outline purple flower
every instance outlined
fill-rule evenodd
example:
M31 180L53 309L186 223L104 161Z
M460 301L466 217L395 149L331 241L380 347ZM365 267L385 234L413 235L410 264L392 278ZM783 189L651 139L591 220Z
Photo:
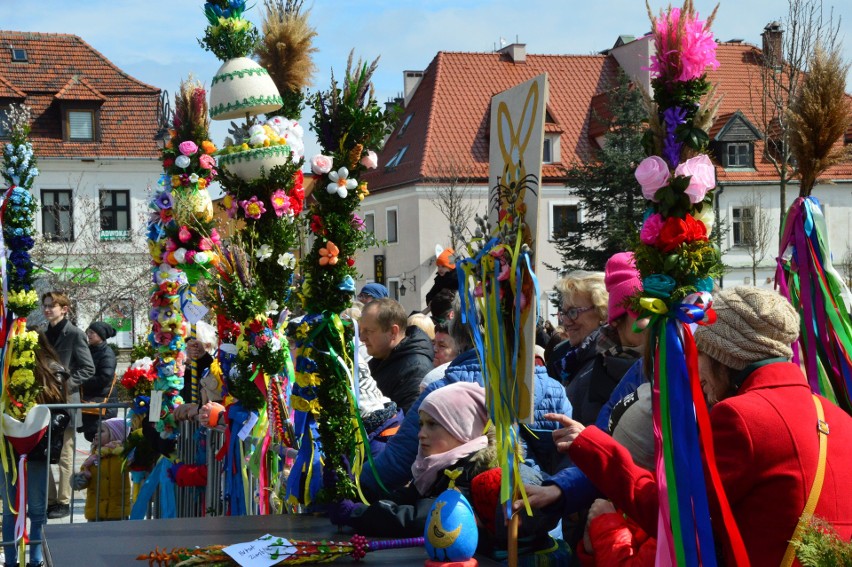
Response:
M352 227L359 231L364 230L365 224L364 220L357 214L353 213L352 221L351 223Z
M683 143L676 140L676 130L679 125L684 123L687 113L686 109L675 106L666 109L663 114L663 117L666 129L666 135L663 147L663 154L670 167L675 168L679 164L681 151Z
M168 191L162 191L157 197L155 201L156 205L161 209L172 209L174 202L171 193Z

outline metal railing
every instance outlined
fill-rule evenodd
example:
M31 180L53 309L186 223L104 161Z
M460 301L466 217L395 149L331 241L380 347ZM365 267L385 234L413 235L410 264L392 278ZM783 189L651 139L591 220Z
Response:
M213 428L203 428L192 420L179 423L179 433L176 448L176 462L207 466L206 486L176 486L176 516L183 518L199 517L208 515L219 516L228 513L225 497L225 478L223 463L215 458L225 442L225 428L221 426ZM98 410L97 437L102 430L104 418L100 410L114 409L126 421L131 403L111 403L89 404L78 403L74 404L45 404L44 406L52 410L79 411L83 409ZM88 490L94 489L94 518L88 521L101 521L100 515L101 489L107 485L102 476L102 466L95 466L93 470ZM246 463L242 463L252 497L246 504L246 515L258 515L259 482ZM86 457L78 458L76 420L73 416L67 427L73 432L71 474L79 472L79 468ZM125 505L128 500L127 496L132 489L127 472L123 468L121 482L121 519L129 519L130 509ZM145 519L156 519L161 516L157 490L145 515ZM242 442L246 460L255 448L253 441L249 438ZM75 490L71 489L70 522L75 523L74 511L77 500ZM48 426L46 462L50 468L52 433ZM45 488L47 496L53 473L49 467ZM0 545L10 545L14 542L1 541ZM0 472L0 482L5 481L5 476ZM28 543L41 543L41 540L32 540ZM129 498L131 508L134 499Z

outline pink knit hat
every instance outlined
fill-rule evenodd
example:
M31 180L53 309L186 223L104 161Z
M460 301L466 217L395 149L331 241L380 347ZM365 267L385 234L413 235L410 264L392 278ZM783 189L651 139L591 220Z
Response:
M605 269L605 286L609 294L608 311L608 322L611 324L629 311L627 307L627 300L638 292L642 291L642 285L639 273L635 266L633 252L622 252L614 255L608 260ZM630 310L630 314L636 317L637 313Z

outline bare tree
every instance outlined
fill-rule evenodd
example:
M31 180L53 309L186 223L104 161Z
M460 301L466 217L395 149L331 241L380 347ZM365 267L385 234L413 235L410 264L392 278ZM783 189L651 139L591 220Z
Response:
M473 216L477 209L476 198L469 172L465 171L464 165L453 156L439 155L435 176L424 179L427 183L433 183L435 187L432 193L433 199L432 203L447 220L449 225L449 236L450 247L454 250L458 250L459 235L468 230Z
M839 17L835 18L831 7L826 15L822 0L788 0L788 9L786 17L766 25L763 35L763 52L758 60L759 77L752 77L753 86L749 90L753 115L760 122L758 126L764 134L764 157L773 164L779 178L781 223L787 210L786 190L789 183L798 173L797 166L790 148L790 126L788 109L792 100L796 97L817 45L831 53L837 41L841 22Z
M130 214L137 218L137 230L127 231L102 230L101 203L81 190L82 173L77 179L69 179L71 190L70 208L48 207L41 210L42 217L50 222L52 234L44 235L44 225L41 233L37 236L32 258L38 269L37 287L41 293L51 290L61 291L67 294L75 304L74 318L82 312L93 321L115 313L127 314L131 308L134 313L147 312L151 285L150 260L147 249L145 232L147 220L141 207Z
M767 255L772 237L772 232L769 214L763 206L763 196L754 189L752 192L743 199L743 209L751 211L751 219L743 224L743 239L747 253L750 259L753 285L757 285L757 270Z

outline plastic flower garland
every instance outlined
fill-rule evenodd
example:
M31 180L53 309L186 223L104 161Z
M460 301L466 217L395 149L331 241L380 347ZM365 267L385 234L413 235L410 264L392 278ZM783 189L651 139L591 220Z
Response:
M175 113L170 138L162 152L164 175L161 179L162 190L153 202L163 221L162 225L167 237L162 250L158 250L162 255L162 261L173 267L179 267L186 272L190 283L195 283L206 274L207 268L217 262L216 248L220 242L218 233L213 226L213 211L212 202L207 188L217 178L216 159L213 155L217 150L214 144L207 139L209 126L206 92L198 81L189 78L181 83L180 91L176 97Z
M11 338L11 359L9 363L8 378L5 385L8 398L7 411L14 418L24 420L28 411L37 403L37 399L42 390L42 385L35 380L35 351L38 346L38 333L34 331L26 331L24 319L19 319L15 322L14 333Z
M138 396L147 396L149 395L156 377L156 373L153 366L153 360L147 357L134 361L121 377L120 384L132 399Z
M634 249L636 265L643 280L643 292L632 299L638 312L649 318L654 367L654 421L658 448L656 469L660 494L660 531L658 537L658 561L679 565L715 565L715 548L709 517L707 486L713 486L722 510L722 521L728 526L737 563L747 564L745 552L715 468L707 409L698 385L697 354L689 323L711 324L716 320L711 308L713 279L722 274L719 251L710 241L715 168L705 152L709 139L707 133L718 105L699 101L711 91L704 69L719 66L715 58L715 44L709 30L712 16L705 23L696 15L691 0L686 0L682 8L670 8L658 17L651 15L656 53L650 66L654 94L645 146L655 152L639 164L635 173L648 206L639 241ZM704 463L710 478L705 482Z
M296 410L296 435L301 438L300 452L288 483L289 498L307 504L313 496L305 487L317 487L316 476L320 472L309 465L315 461L312 427L317 424L322 438L324 488L318 499L333 501L357 497L357 489L350 476L350 469L357 478L364 455L358 441L357 411L353 410L352 378L352 327L343 325L338 314L351 305L354 279L358 276L354 263L355 251L369 243L370 237L356 219L355 213L366 192L366 184L357 180L367 167L361 160L380 146L394 119L394 114L383 112L371 94L371 78L376 66L357 63L353 68L351 54L342 89L333 81L330 90L317 93L311 100L314 116L311 128L317 135L324 154L311 159L311 169L317 175L327 177L318 181L318 187L336 186L335 191L319 190L313 193L317 201L311 208L311 230L315 236L312 248L301 263L306 280L300 290L303 307L308 312L300 336L296 362L296 384L293 389L293 406Z
M29 107L12 105L7 112L7 118L4 122L4 127L10 134L10 141L3 146L3 161L2 174L10 185L6 193L6 201L2 216L4 241L7 251L7 303L18 317L26 317L38 304L38 296L33 287L33 265L29 252L34 244L34 217L37 210L37 204L29 191L35 178L39 174L32 146L28 139L31 117Z

